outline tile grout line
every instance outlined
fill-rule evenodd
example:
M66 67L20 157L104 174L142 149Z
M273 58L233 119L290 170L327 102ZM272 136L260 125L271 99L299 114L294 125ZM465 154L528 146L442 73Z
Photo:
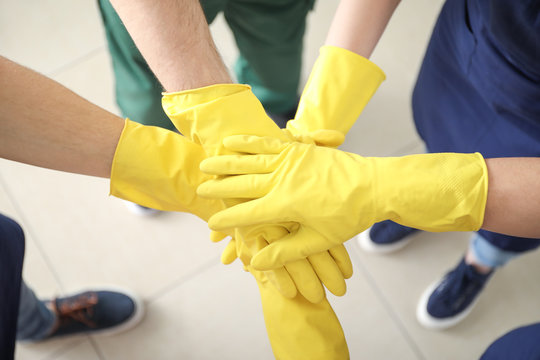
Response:
M34 231L32 226L28 220L27 220L26 216L16 201L3 177L0 174L0 184L6 191L7 196L26 227L27 228L22 230L27 233L34 239L34 243L39 253L42 257L47 267L52 274L60 288L61 291L64 292L64 287L59 275L53 265L51 261L44 250L39 239Z
M217 264L221 264L220 257L217 256L212 259L198 266L188 273L175 280L168 284L163 286L160 290L155 291L155 292L147 297L147 303L150 304L166 294L177 288L179 286L190 279L196 276L200 273L209 269Z
M106 360L106 358L103 353L101 349L96 341L92 336L88 336L89 341L92 347L100 360Z
M103 44L92 49L84 54L77 57L67 62L48 72L46 75L47 76L52 78L73 67L78 65L83 62L103 51L107 47Z
M56 359L60 356L61 356L65 353L71 349L76 347L83 343L85 338L88 338L88 336L81 336L79 340L80 341L74 341L65 346L60 348L53 352L41 359L44 360L52 360Z
M372 275L368 270L363 264L362 261L358 261L355 265L359 266L362 272L364 273L366 280L370 285L389 315L412 350L416 355L419 360L425 360L426 358L420 349L418 345L414 340L407 330L404 324L399 317L390 304L386 299L386 297L381 289L377 285L375 280ZM354 244L353 247L357 254L360 250L358 244Z

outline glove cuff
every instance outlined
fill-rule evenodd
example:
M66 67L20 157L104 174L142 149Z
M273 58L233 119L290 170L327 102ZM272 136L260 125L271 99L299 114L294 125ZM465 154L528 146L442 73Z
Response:
M266 114L261 104L247 85L231 84L223 84L175 93L164 93L162 100L164 110L179 131L197 144L201 144L208 155L214 155L226 153L221 140L229 135L240 135L244 134L275 137L285 140L289 140Z
M299 106L294 120L288 122L287 127L292 133L304 133L322 129L337 130L346 135L366 105L385 78L385 74L379 67L369 60L355 53L345 49L333 46L323 46L320 50L320 54L313 68L300 100Z
M217 200L202 199L196 195L196 187L211 177L199 171L199 163L205 158L201 147L189 141L179 134L157 127L144 126L126 119L124 128L120 137L113 160L110 179L110 195L118 197L148 207L160 210L190 212L206 220L215 212L223 208Z
M488 176L486 164L481 154L438 153L414 155L394 158L379 158L374 160L375 170L374 184L376 184L377 214L378 221L389 219L406 226L433 232L456 231L476 231L482 226L487 198Z

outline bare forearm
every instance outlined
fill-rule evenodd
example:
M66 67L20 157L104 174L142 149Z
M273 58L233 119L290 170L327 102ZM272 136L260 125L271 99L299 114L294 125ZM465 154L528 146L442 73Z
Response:
M331 25L325 44L344 48L354 52L366 58L370 57L384 30L400 0L341 0Z
M111 2L121 18L135 43L145 58L151 69L167 91L178 91L220 83L230 83L231 79L224 64L215 47L205 18L199 2L195 0L162 0L158 1L148 0L112 0Z
M71 172L103 177L109 177L112 161L118 140L123 128L124 120L83 99L58 83L0 56L0 157L42 167Z
M485 160L488 167L488 196L483 227L484 229L492 231L516 236L540 238L540 158L494 158Z

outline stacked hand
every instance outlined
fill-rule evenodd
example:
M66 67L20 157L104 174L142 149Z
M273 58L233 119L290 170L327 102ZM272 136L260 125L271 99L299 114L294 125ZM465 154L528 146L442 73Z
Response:
M267 270L330 248L342 243L376 222L389 219L404 225L430 231L466 231L479 229L482 224L487 194L487 170L481 154L427 154L390 158L371 158L323 147L271 138L239 135L226 138L223 143L228 150L244 154L220 156L207 159L201 163L201 169L208 174L220 176L199 186L198 194L204 197L224 199L237 198L248 200L220 212L209 219L209 226L215 230L291 221L300 225L294 232L272 243L253 256L251 264L255 269ZM311 234L324 235L315 237Z
M222 138L229 135L246 133L259 135L270 134L289 142L292 138L281 131L266 115L261 105L247 86L241 85L218 85L177 93L164 94L163 101L164 110L180 132L184 134L202 147L207 155L232 154L223 147ZM345 279L352 275L352 266L345 248L340 244L334 248L324 250L320 252L276 268L271 272L266 274L270 280L274 282L283 295L292 298L299 292L308 300L315 303L322 301L325 295L321 282L335 295L343 295L346 290ZM251 256L270 244L296 230L297 224L289 222L277 222L275 223L227 229L228 233L234 232L235 240L227 246L222 257L225 262L230 262L237 256L241 259L247 270L250 270ZM233 206L239 203L237 199L227 199L222 205ZM326 140L331 137L318 133L313 136ZM312 233L309 237L320 237L320 234Z

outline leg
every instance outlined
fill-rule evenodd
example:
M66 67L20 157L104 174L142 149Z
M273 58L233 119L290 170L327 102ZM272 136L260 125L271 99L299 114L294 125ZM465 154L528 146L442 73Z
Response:
M99 0L99 6L104 24L116 82L116 101L124 116L143 124L157 126L173 130L174 127L161 108L161 96L162 88L133 42L117 14L108 0Z
M536 249L540 244L540 239L535 239L521 238L503 235L486 231L479 231L477 235L471 239L467 255L469 264L473 264L478 265L480 271L504 266L509 261L525 252Z
M24 254L25 240L23 231L16 222L0 214L0 294L3 294L0 298L0 358L8 360L13 359L14 353L20 293L22 267Z
M507 64L500 52L490 47L491 43L486 38L486 30L476 3L462 0L448 0L443 7L432 36L413 94L413 112L417 129L430 152L480 152L486 157L540 156L540 123L519 118L524 114L508 110L515 109L521 98L534 98L538 96L538 87L534 90L524 85L521 73L514 73L510 76L507 69L500 64ZM520 253L537 247L540 240L516 238L481 230L472 242L467 254L452 271L425 291L418 304L417 315L419 322L429 328L445 328L458 323L469 313L494 269ZM501 80L505 83L504 89L514 89L512 93L501 95L497 86L492 86L492 91L486 91L485 82L491 80L495 83ZM517 100L515 94L521 94Z
M225 17L233 32L241 55L236 63L235 70L238 81L252 86L253 91L269 113L276 114L292 113L287 116L293 116L298 102L298 86L300 78L304 31L306 16L313 5L313 1L305 0L281 0L277 1L253 0L236 0L228 3L224 11Z
M51 332L55 323L55 317L51 310L46 307L44 303L39 300L31 289L23 282L21 286L21 291L19 307L19 316L17 324L17 340L28 341L33 341L42 339Z
M528 326L524 326L513 330L507 333L499 338L491 344L481 357L480 360L495 360L514 359L519 360L532 359L536 359L540 358L540 343L538 340L540 337L540 323L536 323Z

